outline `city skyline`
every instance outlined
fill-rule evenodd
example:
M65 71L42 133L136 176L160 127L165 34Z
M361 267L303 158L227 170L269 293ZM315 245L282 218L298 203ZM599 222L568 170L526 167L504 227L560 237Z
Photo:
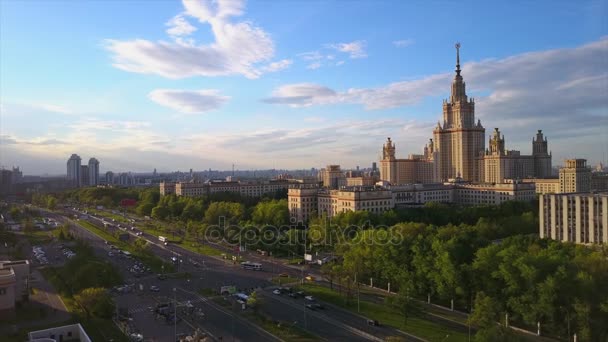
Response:
M608 153L608 100L606 96L608 73L608 26L605 18L606 2L592 1L579 4L546 2L522 5L524 9L488 7L476 2L465 3L463 13L455 3L406 6L397 2L353 4L347 8L336 2L306 4L292 2L267 6L259 2L219 1L217 6L204 1L153 2L142 15L135 3L85 3L77 5L3 2L0 61L1 100L0 165L20 165L26 174L65 174L65 158L73 153L95 156L103 161L100 171L115 170L148 171L228 169L235 163L239 169L304 169L340 163L344 168L367 167L381 159L382 143L391 136L402 156L420 152L441 115L441 100L449 95L455 60L454 42L461 40L461 69L470 96L476 99L476 114L487 128L485 140L495 126L508 138L510 148L526 153L538 128L550 139L554 166L569 158L586 158L591 166L606 160ZM479 24L458 21L458 27L444 24L454 15L474 16ZM415 15L437 11L435 18L423 24ZM46 60L33 60L42 50L51 53ZM77 19L60 25L53 16ZM40 33L43 26L54 39L51 43Z

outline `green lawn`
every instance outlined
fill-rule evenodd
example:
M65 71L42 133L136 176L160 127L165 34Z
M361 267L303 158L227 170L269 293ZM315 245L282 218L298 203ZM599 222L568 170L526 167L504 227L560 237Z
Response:
M286 277L274 277L270 280L274 283L279 285L295 283L299 283L301 280L300 278Z
M251 312L247 312L244 316L265 330L278 337L286 341L295 342L306 342L319 341L320 339L306 331L298 327L293 325L293 322L279 321L274 321L269 319L262 315Z
M433 322L426 320L422 317L416 317L408 318L407 324L405 324L402 316L394 309L384 305L361 301L360 304L360 315L377 320L382 324L391 326L419 337L433 341L467 341L468 338L466 334L454 331L449 328ZM322 286L310 284L298 286L308 293L322 300L347 309L356 313L357 311L357 303L356 298L352 299L347 303L344 296L342 296L336 291ZM444 340L446 335L450 336Z

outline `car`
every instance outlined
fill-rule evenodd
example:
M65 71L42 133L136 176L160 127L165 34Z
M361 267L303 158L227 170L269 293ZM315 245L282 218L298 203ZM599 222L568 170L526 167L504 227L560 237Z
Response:
M159 292L160 290L161 289L157 286L153 285L149 287L150 291L155 292Z
M299 291L295 293L297 297L302 297L306 296L304 292L303 291Z
M312 296L305 296L304 298L309 301L315 301L315 298Z
M114 253L110 252L108 252L108 256L111 257L115 256L114 255Z
M290 276L286 273L283 273L279 274L279 277L288 277Z
M272 293L276 295L280 295L281 293L282 292L278 289L274 289Z
M313 303L315 304L310 304L316 309L323 309L324 311L325 307L322 304L318 303Z
M368 319L367 322L368 325L375 326L380 326L379 322L376 320Z
M157 277L159 280L163 280L167 279L167 276L163 274L158 274Z
M305 279L308 281L315 281L315 277L308 275L310 276L306 276Z
M308 309L312 310L316 310L315 309L314 305L310 304L306 304L308 305L304 306Z

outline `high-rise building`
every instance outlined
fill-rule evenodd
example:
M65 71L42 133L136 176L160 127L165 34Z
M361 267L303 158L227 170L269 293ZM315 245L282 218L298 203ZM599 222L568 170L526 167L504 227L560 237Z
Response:
M548 149L547 138L543 136L542 130L538 130L536 137L533 141L533 150L532 154L534 158L535 177L540 178L547 178L552 176L552 156Z
M110 185L114 184L114 173L110 171L107 171L105 175L105 181L107 185Z
M97 186L99 183L99 161L95 158L90 158L88 164L88 185L93 186Z
M81 158L76 154L72 154L70 158L68 159L67 164L67 179L71 182L72 186L78 187L81 186Z
M392 184L410 184L419 183L423 184L430 183L438 182L438 165L433 158L436 156L432 151L432 147L425 147L425 155L411 155L406 159L397 159L395 155L396 149L395 145L389 137L383 147L383 158L380 162L380 167L381 179L389 182Z
M433 132L434 138L434 151L438 152L438 157L434 162L438 162L439 180L446 180L460 177L469 181L481 181L478 158L483 154L485 147L485 129L479 120L475 123L475 103L473 98L469 99L466 94L466 85L461 74L459 59L459 52L460 44L456 43L457 54L455 76L451 88L451 97L443 102L443 123L438 122Z
M585 159L569 159L565 161L565 166L559 170L559 174L560 192L564 193L579 192L589 192L591 187L591 169L587 167Z
M80 186L87 187L85 186L89 186L89 169L88 165L81 165L81 170L80 175L81 179L80 182Z

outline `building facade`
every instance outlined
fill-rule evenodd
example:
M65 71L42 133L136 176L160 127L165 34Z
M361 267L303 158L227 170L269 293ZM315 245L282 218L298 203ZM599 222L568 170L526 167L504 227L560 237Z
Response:
M81 158L76 154L72 154L70 158L68 159L67 164L67 179L70 181L72 186L79 187L81 186Z
M90 158L88 164L88 175L89 173L88 180L89 180L88 185L92 186L96 186L100 184L99 179L99 161L95 158Z
M469 181L481 181L478 158L483 154L485 147L485 130L480 121L475 122L475 103L473 98L469 99L466 93L466 85L461 74L459 59L459 52L460 44L457 44L456 74L452 83L450 98L443 101L443 123L438 123L433 132L434 141L432 149L438 153L438 158L434 161L438 163L439 179L443 181L460 177Z
M81 165L80 178L81 176L80 182L80 186L88 186L89 184L89 169L88 165Z
M585 159L569 159L565 161L565 166L559 170L559 174L560 192L564 193L579 192L589 192L591 189L591 169L587 167Z
M539 198L539 234L541 238L549 238L566 242L572 242L582 244L606 244L608 241L608 192L602 193L574 193L552 194L541 194Z
M288 204L291 217L304 223L316 214L330 217L349 211L369 211L375 213L380 213L394 208L420 206L428 202L449 203L464 205L498 205L507 201L517 200L522 201L530 201L536 198L535 185L530 183L514 182L497 184L489 183L470 183L459 181L447 183L375 186L369 187L364 186L344 187L337 190L310 185L292 185L288 192Z
M167 195L173 194L180 196L194 197L218 193L227 192L239 193L243 196L250 197L260 197L266 194L275 193L281 190L287 190L291 181L285 180L268 180L270 181L254 182L224 181L193 182L160 182L160 195Z
M323 184L323 186L332 189L338 189L346 185L346 177L343 171L341 170L340 165L327 165L327 168L321 169L319 174L320 180Z

